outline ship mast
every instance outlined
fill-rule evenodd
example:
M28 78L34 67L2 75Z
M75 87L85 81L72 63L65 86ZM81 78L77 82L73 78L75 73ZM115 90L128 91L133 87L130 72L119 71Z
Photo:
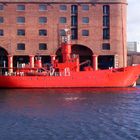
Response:
M66 62L70 60L71 58L71 40L70 29L66 28L65 30L64 28L66 35L62 37L62 50L63 62Z

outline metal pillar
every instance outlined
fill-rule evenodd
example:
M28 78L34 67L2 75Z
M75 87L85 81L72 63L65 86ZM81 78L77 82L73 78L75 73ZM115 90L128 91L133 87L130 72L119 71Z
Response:
M37 56L35 62L35 66L38 68L42 68L42 63L41 58L42 60L41 56Z
M77 69L76 67L76 72L79 72L79 55L77 59L76 57L76 63Z

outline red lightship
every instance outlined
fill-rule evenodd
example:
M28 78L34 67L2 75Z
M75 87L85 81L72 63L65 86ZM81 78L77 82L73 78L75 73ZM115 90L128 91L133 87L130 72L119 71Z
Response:
M13 68L1 68L0 83L0 87L3 88L50 88L71 87L127 87L134 86L135 83L139 76L140 72L140 65L124 67L125 68L114 68L103 70L98 70L97 64L97 60L96 55L93 63L93 67L89 66L85 66L83 71L80 71L80 66L84 64L88 63L88 60L82 63L79 62L79 56L75 54L71 55L71 49L70 36L67 32L67 36L65 37L61 47L62 49L63 62L58 62L55 55L52 58L51 66L47 67L42 67L42 65L40 57L37 57L36 61L35 62L35 67Z

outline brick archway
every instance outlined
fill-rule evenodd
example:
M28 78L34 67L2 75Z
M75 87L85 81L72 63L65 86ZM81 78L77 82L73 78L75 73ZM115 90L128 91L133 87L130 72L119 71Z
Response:
M8 64L8 53L4 48L0 47L0 67L5 67L6 66L7 68Z
M75 45L72 45L72 49L70 50L72 50L72 54L78 54L79 56L80 63L81 63L87 60L90 60L91 66L93 62L93 53L91 49L86 46L77 44L73 44ZM62 62L62 58L61 49L60 47L56 52L57 58L59 61L60 62Z
M92 63L92 58L93 54L92 50L86 46L77 44L73 44L75 45L72 45L72 54L78 54L80 59L80 62L85 62L83 61L90 60Z

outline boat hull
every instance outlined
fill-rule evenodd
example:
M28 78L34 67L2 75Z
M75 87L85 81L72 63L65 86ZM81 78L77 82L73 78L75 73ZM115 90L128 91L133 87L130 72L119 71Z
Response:
M140 66L133 66L129 67L120 69L100 70L94 71L72 72L69 74L71 75L63 76L44 76L46 75L38 76L0 76L0 87L3 88L52 88L71 87L128 87L133 86L138 78L139 74Z

